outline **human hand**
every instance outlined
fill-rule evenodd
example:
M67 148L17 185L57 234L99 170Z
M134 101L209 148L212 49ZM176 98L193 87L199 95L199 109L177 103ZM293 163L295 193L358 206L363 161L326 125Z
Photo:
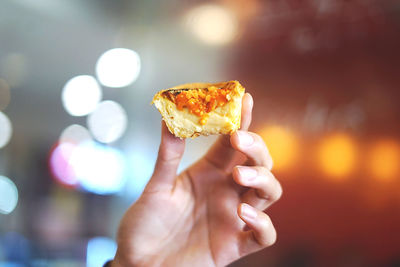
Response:
M263 211L280 198L282 191L280 184L271 173L272 160L264 143L259 135L247 131L250 124L253 101L249 94L245 94L243 100L241 129L230 136L221 136L204 157L177 176L176 172L184 151L185 141L174 137L162 122L162 134L158 157L153 175L140 198L129 208L121 221L117 237L118 249L111 266L224 266L246 255L272 245L276 239L276 232L270 219Z

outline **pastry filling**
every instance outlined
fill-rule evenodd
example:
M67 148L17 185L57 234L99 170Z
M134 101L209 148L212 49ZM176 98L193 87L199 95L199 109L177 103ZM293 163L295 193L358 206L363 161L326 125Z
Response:
M206 125L208 118L208 113L215 110L216 108L224 106L231 98L230 94L231 90L226 88L218 88L213 86L206 88L185 89L177 90L173 90L167 91L163 93L165 97L174 102L178 110L182 110L185 108L187 108L189 112L199 117L199 121L201 125Z

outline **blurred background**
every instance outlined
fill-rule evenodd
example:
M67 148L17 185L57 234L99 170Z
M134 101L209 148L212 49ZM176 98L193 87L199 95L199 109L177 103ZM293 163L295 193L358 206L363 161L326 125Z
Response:
M100 266L114 255L116 248L114 240L119 221L127 207L139 197L152 172L159 142L160 115L149 103L157 90L188 82L213 82L238 79L256 99L252 129L264 138L275 161L274 172L284 187L283 199L268 211L278 231L278 242L272 247L238 261L231 266L400 266L400 52L400 2L395 0L283 0L273 1L251 0L187 1L123 0L106 1L2 0L0 4L0 266ZM216 137L200 138L188 140L181 170L203 155Z

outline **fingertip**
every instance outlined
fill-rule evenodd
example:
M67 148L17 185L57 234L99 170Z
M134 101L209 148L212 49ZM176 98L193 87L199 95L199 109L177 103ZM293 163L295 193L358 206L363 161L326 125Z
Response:
M237 207L237 213L238 215L242 220L243 221L245 222L241 215L242 213L242 205L245 203L239 203Z
M254 208L254 207L245 203L241 203L238 208L238 213L240 217L246 224L246 225L252 232L251 238L255 240L261 247L267 247L272 245L276 242L277 236L276 231L269 216L263 212Z
M252 111L254 105L254 101L252 95L249 93L245 93L245 97L244 95L246 103L246 104L249 110Z
M164 121L162 121L161 126L161 142L159 148L158 155L152 178L149 183L152 187L157 186L157 184L166 184L170 185L175 179L176 172L178 168L179 164L184 152L185 146L185 142L184 140L174 136L169 130L166 125Z
M241 124L241 128L239 129L246 130L249 128L252 118L253 100L252 96L248 93L246 93L243 97L242 101L242 105Z
M238 213L240 217L244 222L250 226L252 226L258 215L257 212L257 210L253 207L246 203L240 203L238 209Z
M178 137L177 137L170 132L164 121L162 121L162 126L161 141L159 149L159 155L163 158L180 157L183 155L185 147L185 140Z
M162 124L161 129L162 140L170 140L176 143L184 143L185 140L178 137L177 137L171 133L166 124L164 120L162 120L161 123Z
M239 166L235 166L232 171L232 175L233 179L238 185L242 185L240 178Z

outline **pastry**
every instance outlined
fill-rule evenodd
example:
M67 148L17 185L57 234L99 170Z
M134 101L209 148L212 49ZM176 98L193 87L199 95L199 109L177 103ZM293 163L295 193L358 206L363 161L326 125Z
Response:
M230 134L240 128L242 98L246 89L237 81L227 81L229 82L211 83L191 83L178 86L168 89L162 90L155 95L152 102L160 112L170 132L176 136L182 138L194 138L200 135L225 134Z

